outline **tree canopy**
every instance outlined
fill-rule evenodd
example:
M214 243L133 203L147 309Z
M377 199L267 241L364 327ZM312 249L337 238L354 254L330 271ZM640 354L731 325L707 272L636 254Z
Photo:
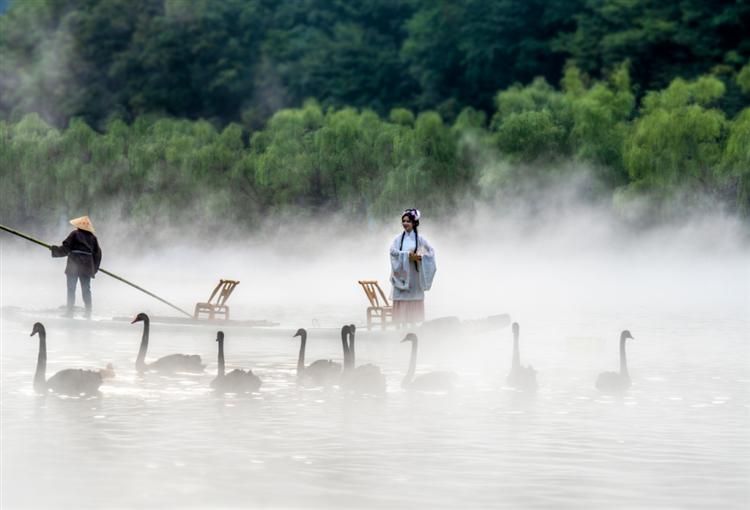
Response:
M239 121L246 129L256 129L280 108L301 106L307 98L315 98L322 106L369 108L382 116L399 107L418 111L432 109L451 122L466 106L491 114L496 91L540 77L557 84L569 60L591 78L602 79L625 62L629 62L634 93L639 98L649 90L665 87L675 78L691 79L710 72L721 73L729 90L721 107L732 114L740 110L742 97L733 76L750 59L750 3L725 0L719 2L632 0L357 0L221 0L41 0L12 2L0 18L1 83L0 116L14 121L33 111L60 128L73 117L81 117L98 130L114 117L130 122L143 113L163 113L177 117L207 119L220 126Z
M451 212L467 196L502 204L529 182L534 186L565 176L574 167L589 169L589 199L612 199L621 206L632 197L649 197L656 213L673 214L681 201L695 208L704 196L743 214L750 213L750 107L731 117L716 107L727 90L722 81L710 74L691 81L676 78L665 89L650 91L637 105L626 67L619 68L606 79L585 84L577 67L568 67L559 90L540 78L526 86L513 86L496 94L494 113L490 122L482 112L466 107L451 124L434 110L415 114L403 108L393 109L387 117L368 109L324 107L311 100L298 109L281 109L249 137L236 122L219 129L208 121L141 115L130 124L112 118L100 133L80 118L60 130L33 113L16 122L0 121L0 214L19 225L93 209L100 215L205 222L231 220L232 224L255 226L270 214L307 215L325 211L342 211L363 218L385 217L406 204L416 204L437 214Z
M585 169L587 197L625 208L636 200L647 200L653 212L669 216L686 204L717 203L738 214L750 215L750 55L747 2L620 0L384 0L376 2L333 0L43 0L12 2L0 19L0 214L18 225L92 210L121 217L162 217L256 225L271 213L314 214L318 211L342 211L366 218L383 217L409 203L448 213L467 197L499 206L530 190L570 178L574 169Z

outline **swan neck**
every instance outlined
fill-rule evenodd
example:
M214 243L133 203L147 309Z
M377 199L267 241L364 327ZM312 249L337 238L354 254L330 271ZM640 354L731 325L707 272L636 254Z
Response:
M344 360L344 369L348 369L351 368L352 363L351 363L348 343L347 340L347 334L342 331L341 335Z
M349 332L349 349L350 363L352 367L356 367L355 345L355 337L354 333Z
M142 337L138 354L136 361L136 368L139 370L145 369L146 367L145 359L149 341L150 321L149 319L144 319L144 321Z
M306 334L302 334L301 337L300 346L297 365L297 375L300 376L304 372L305 366L306 337Z
M402 387L406 387L410 385L414 377L416 368L416 363L418 346L418 342L416 340L412 341L412 342L409 366L407 373L402 381Z
M516 332L514 335L513 346L512 369L516 369L520 368L520 356L519 339L519 335Z
M629 375L628 372L626 354L625 346L626 340L623 338L621 338L620 343L620 373L623 375Z
M39 332L39 348L36 371L34 378L34 389L41 392L46 386L46 364L47 360L46 343L46 332L43 330Z
M218 350L218 377L224 377L225 373L225 366L224 347L224 343L223 339L218 342L219 345Z

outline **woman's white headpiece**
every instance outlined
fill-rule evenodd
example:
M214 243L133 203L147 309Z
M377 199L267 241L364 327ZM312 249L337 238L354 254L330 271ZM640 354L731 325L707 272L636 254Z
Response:
M406 209L402 215L402 216L408 213L409 214L413 216L415 220L419 220L421 216L421 214L419 210L414 208L412 209Z

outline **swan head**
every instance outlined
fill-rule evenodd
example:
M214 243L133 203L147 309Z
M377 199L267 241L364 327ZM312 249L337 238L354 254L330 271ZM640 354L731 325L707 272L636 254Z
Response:
M31 331L30 336L34 336L36 334L46 334L45 328L43 324L39 322L36 322L33 326L32 333Z
M302 328L299 328L295 334L294 333L293 338L296 337L301 337L306 338L307 334L307 333L306 329Z
M349 325L345 325L341 328L341 332L342 336L345 336L350 334L351 332L351 326Z
M512 332L514 336L518 336L520 328L518 323L516 322L515 321L512 325Z
M417 340L417 336L413 333L408 333L401 341L401 343L412 341L410 342L416 342Z
M356 331L357 328L356 327L354 324L350 324L349 327L349 333L352 335L354 335Z
M222 331L217 331L217 334L216 341L221 343L222 342L224 341L224 332Z
M629 331L630 330L623 330L621 333L621 337L620 335L621 340L630 339L634 339L634 338Z
M138 322L145 321L149 321L149 316L145 313L142 312L137 314L135 318L131 321L131 324Z
M104 369L99 369L99 373L103 380L104 379L108 379L115 378L115 373L114 368L112 363L108 363Z

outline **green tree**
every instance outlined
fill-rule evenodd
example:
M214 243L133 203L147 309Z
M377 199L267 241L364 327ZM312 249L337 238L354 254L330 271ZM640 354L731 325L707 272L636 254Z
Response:
M573 121L570 137L573 152L578 159L594 164L598 175L605 181L607 186L611 188L627 184L627 173L624 167L623 158L624 144L630 130L630 122L635 104L635 99L631 89L629 74L626 66L622 66L613 73L608 82L594 84L590 89L585 89L575 68L569 69L564 80L567 84L565 93L570 99Z
M750 215L750 108L746 108L728 125L728 136L722 162L722 172L721 177L726 187L730 199L734 200L738 210L742 212L745 216Z
M559 34L559 47L570 53L582 70L594 76L599 76L625 61L631 61L634 82L640 86L640 91L663 87L676 77L693 78L710 71L713 66L724 63L738 66L750 56L750 44L746 36L750 22L750 3L731 0L708 2L700 0L683 0L676 2L662 2L655 0L586 0L585 7L575 15L576 27L573 32Z
M744 94L750 94L750 63L744 65L736 77L736 81L739 86Z
M569 99L561 92L554 89L544 79L539 78L527 87L515 86L499 93L496 98L497 110L492 119L492 126L496 133L495 140L500 151L515 162L528 162L544 159L553 161L570 154L568 139L573 123L572 113Z
M552 51L551 45L555 32L572 28L571 17L579 5L580 1L505 0L490 2L475 0L460 2L440 0L420 2L420 8L407 23L408 39L403 43L402 55L422 89L416 104L422 108L441 107L453 112L454 117L462 107L469 105L487 111L491 110L493 97L497 90L518 81L527 82L539 75L557 81L565 56ZM458 107L448 107L452 101Z
M412 1L386 0L377 2L336 0L332 1L309 0L304 2L283 2L278 5L273 15L272 26L263 45L264 55L275 64L271 70L277 77L280 86L286 89L289 100L297 104L309 97L314 97L324 105L364 107L383 113L397 105L407 105L414 93L415 83L410 78L399 58L399 52L404 37L403 20L408 18L413 10Z
M636 120L633 132L626 142L624 158L631 182L631 188L648 192L665 199L671 198L677 192L690 196L715 191L715 171L721 161L726 127L726 120L722 112L710 107L723 95L725 88L721 81L712 77L702 77L691 83L678 78L662 91L650 92L644 99L640 117Z

